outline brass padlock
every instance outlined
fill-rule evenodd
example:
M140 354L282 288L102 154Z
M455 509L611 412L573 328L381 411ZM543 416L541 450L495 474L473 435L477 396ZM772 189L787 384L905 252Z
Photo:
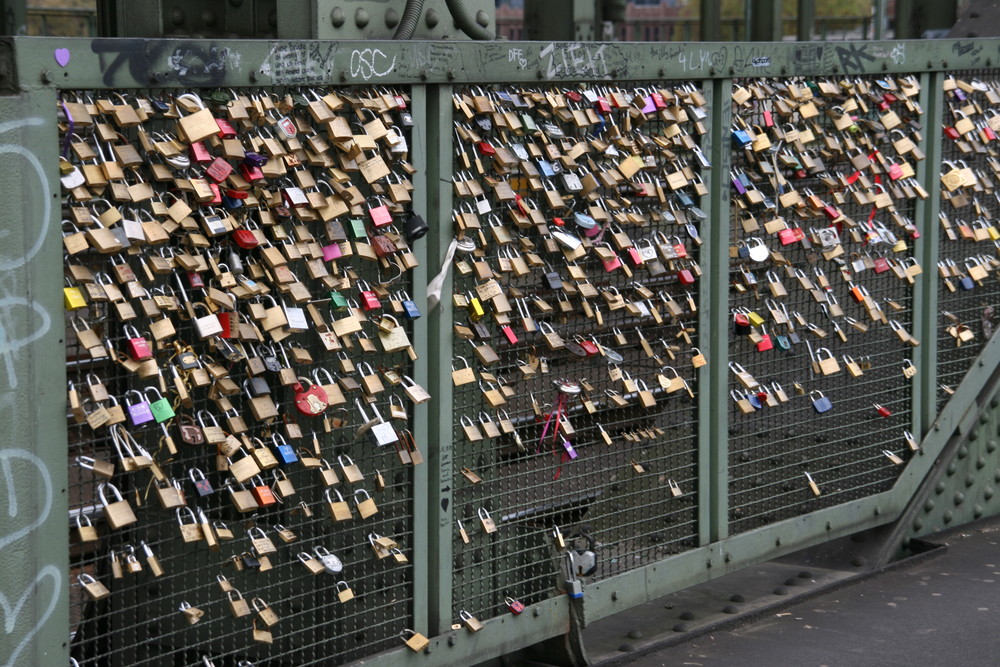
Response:
M271 627L277 623L279 619L275 613L261 597L254 597L251 602L258 619L268 627Z
M426 649L429 644L429 639L420 633L410 629L404 629L399 635L403 639L406 646L415 652L419 653Z
M134 513L131 506L128 501L123 498L119 490L113 485L109 483L101 483L98 488L98 495L101 503L104 508L104 514L107 521L112 529L118 529L137 522L137 518ZM105 491L110 491L115 501L110 503L106 500Z

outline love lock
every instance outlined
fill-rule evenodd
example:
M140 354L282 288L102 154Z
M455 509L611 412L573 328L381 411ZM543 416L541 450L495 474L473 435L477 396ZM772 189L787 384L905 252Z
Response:
M383 420L375 407L371 406L376 417L370 420L368 418L361 406L360 401L356 399L355 404L365 423L356 431L356 437L366 433L371 442L378 446L384 446L398 442L399 438L391 424Z
M587 533L580 532L570 536L569 541L571 548L569 551L570 557L573 564L573 569L576 576L591 576L596 572L597 566L597 557L595 551L596 543L594 537ZM586 540L586 548L577 548L577 542L580 540Z
M343 564L340 559L323 546L317 546L312 550L322 564L327 573L334 574L338 574L343 571Z
M296 409L301 413L308 416L316 416L322 414L329 405L329 398L325 389L321 385L310 383L308 379L299 376L299 382L293 385L294 397ZM304 382L308 389L303 388Z

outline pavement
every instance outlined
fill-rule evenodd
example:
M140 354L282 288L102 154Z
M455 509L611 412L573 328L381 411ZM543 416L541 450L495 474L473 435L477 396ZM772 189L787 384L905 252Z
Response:
M584 632L589 657L595 665L722 667L749 665L764 667L881 667L912 664L923 667L1000 666L1000 516L924 538L942 547L866 577L855 572L814 568L806 570L792 563L772 562L656 600L631 612L593 623Z

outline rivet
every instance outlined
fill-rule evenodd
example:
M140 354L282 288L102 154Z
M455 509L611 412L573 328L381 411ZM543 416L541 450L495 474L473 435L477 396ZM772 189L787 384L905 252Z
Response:
M201 19L203 24L207 26L214 26L217 21L217 17L214 11L208 10L202 11Z
M53 79L51 72L47 68L41 72L41 79L42 83L46 84L50 84Z
M966 446L963 446L958 449L957 454L958 459L965 459L968 455L969 451ZM974 439L979 434L975 431L970 435L970 439Z
M773 591L773 594L779 596L783 596L788 594L788 592L786 588L782 586L778 586L780 587L776 587Z
M428 28L434 28L438 25L439 21L439 16L436 10L432 9L428 9L425 15L425 22Z
M880 516L881 512L881 511L880 507L876 506L873 511L874 516Z
M339 28L343 26L346 20L345 11L340 7L336 7L331 10L330 17L331 23L335 28Z
M385 11L384 19L385 25L390 28L393 28L398 25L399 21L399 15L397 10L390 8Z
M945 511L942 516L942 519L946 524L951 522L953 518L953 515L951 511Z
M689 611L683 611L679 616L680 620L694 620L695 616L693 612Z
M455 76L455 74L454 70L450 69L448 69L446 74L447 78L449 81L454 80Z
M983 490L983 494L984 498L988 500L992 498L995 492L993 487L991 485L987 485Z
M923 527L923 520L918 518L914 520L913 525L913 531L916 532L920 531Z
M953 502L955 506L959 506L963 503L965 499L965 495L960 492L956 492L953 497Z
M490 21L490 16L487 12L483 10L479 10L476 14L476 21L480 26L485 28L489 25Z
M180 26L184 24L186 20L186 16L184 11L179 8L174 8L171 14L171 22L176 26Z
M363 8L358 8L355 13L355 22L357 27L362 28L366 27L370 21L370 16L368 12Z
M241 7L243 4L243 0L230 0L230 5L234 7Z
M613 601L617 601L618 599L618 593L617 591L613 591L611 595L611 600Z
M775 540L775 545L776 547L780 547L782 545L782 541L780 537L777 537Z
M932 499L928 499L924 505L924 509L926 513L932 512L935 507L935 503Z
M984 514L984 509L979 504L975 504L973 510L974 518L979 518Z
M249 79L251 83L253 83L257 81L257 74L256 70L251 70L249 74Z

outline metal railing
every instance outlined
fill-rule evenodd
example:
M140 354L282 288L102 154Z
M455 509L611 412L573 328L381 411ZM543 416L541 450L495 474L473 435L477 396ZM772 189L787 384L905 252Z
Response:
M746 565L896 520L953 431L976 417L966 409L998 367L1000 348L995 331L997 182L990 112L1000 101L991 40L767 45L750 55L724 44L429 43L317 43L236 41L151 40L136 52L133 41L17 38L0 42L7 68L0 70L3 151L20 166L3 174L0 203L9 213L1 261L6 349L0 411L12 435L0 452L17 509L0 516L0 550L13 556L1 593L26 602L0 645L4 661L61 665L71 647L83 665L114 654L155 661L153 647L192 665L202 656L320 663L330 657L386 664L472 664L564 634L569 623L585 623ZM306 108L331 93L360 103L338 109L356 136L373 117L359 100L408 93L412 128L403 130L414 169L411 210L431 223L428 236L415 244L410 295L423 313L409 333L418 359L406 367L433 398L407 420L427 463L403 468L388 450L332 434L320 447L356 454L367 473L380 468L388 486L371 529L399 540L410 563L382 569L358 531L337 531L327 517L283 517L312 543L336 539L358 581L358 601L340 603L280 544L271 571L238 575L289 618L270 649L227 615L226 602L206 597L207 618L190 627L176 607L179 595L213 595L222 556L184 544L155 501L137 510L171 574L168 580L112 579L108 550L134 543L107 537L87 547L65 529L70 510L93 506L94 476L66 457L102 453L88 426L65 422L67 378L84 391L88 365L63 363L78 344L59 323L67 277L80 288L83 262L65 260L59 221L86 204L60 183L60 155L83 170L79 141L100 127L70 126L62 104L102 104L114 145L141 141L136 125L121 125L113 109L124 100L147 112L149 129L170 133L175 123L159 106L183 92L300 101L283 109L309 138L330 132ZM71 569L96 576L113 591L109 599L85 604ZM358 170L330 174L313 144L301 169L368 188ZM567 596L566 544L574 550L583 596ZM288 475L315 504L316 473L292 465ZM427 653L413 653L396 635L410 628L430 638ZM443 268L439 306L429 309L427 283ZM133 374L115 367L112 394L134 386ZM319 365L340 364L341 357L314 348ZM88 259L116 274L107 256L92 252ZM326 226L307 221L307 232L325 239ZM123 313L105 301L108 328ZM527 605L524 614L512 615L506 597Z

